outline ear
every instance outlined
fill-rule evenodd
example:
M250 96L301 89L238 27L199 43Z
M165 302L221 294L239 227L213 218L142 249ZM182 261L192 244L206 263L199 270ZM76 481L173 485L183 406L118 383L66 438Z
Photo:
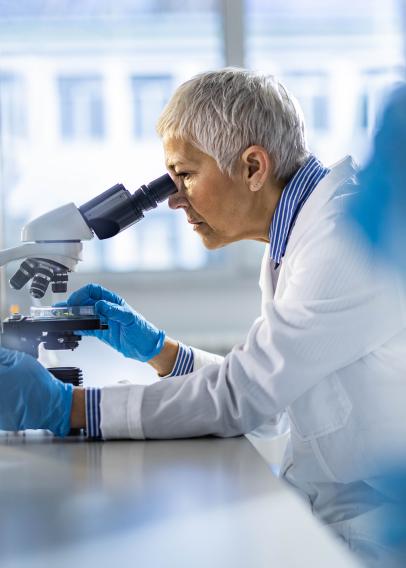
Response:
M266 181L270 177L272 166L270 157L266 149L258 145L254 145L247 148L243 153L241 157L243 176L246 184L250 191L256 192L262 188Z

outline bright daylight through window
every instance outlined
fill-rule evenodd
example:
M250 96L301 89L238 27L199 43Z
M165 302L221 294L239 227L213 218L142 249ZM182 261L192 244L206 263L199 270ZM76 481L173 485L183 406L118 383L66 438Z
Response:
M176 86L197 72L223 66L228 63L225 45L224 4L222 0L179 1L173 0L108 0L53 0L5 2L0 14L0 109L1 179L5 224L5 246L18 242L20 228L28 219L68 201L79 205L118 182L132 190L164 173L163 152L154 128L157 117ZM393 1L356 0L348 11L346 2L331 0L327 12L323 0L247 0L228 4L234 11L243 8L243 37L235 50L242 55L240 64L264 72L277 74L299 100L304 111L312 150L327 164L350 152L358 159L363 157L379 103L386 86L401 75L401 43ZM80 270L94 272L109 271L200 269L209 267L220 270L242 260L243 255L229 250L207 253L182 216L164 206L149 214L149 220L124 232L114 239L102 242L95 239L85 247L86 261ZM241 245L246 265L253 261L248 249ZM189 23L179 30L179 21Z
M160 143L155 131L155 121L175 87L195 73L223 65L219 17L215 2L204 0L189 2L79 0L42 1L22 0L16 3L7 2L0 12L0 94L3 199L6 206L6 245L18 242L20 228L28 219L69 201L79 205L120 181L131 191L166 172ZM103 243L96 239L86 246L86 261L82 269L86 271L121 270L197 269L216 259L216 254L210 258L182 216L164 206L149 214L149 221L128 230L115 239ZM179 34L178 21L186 17L190 25Z

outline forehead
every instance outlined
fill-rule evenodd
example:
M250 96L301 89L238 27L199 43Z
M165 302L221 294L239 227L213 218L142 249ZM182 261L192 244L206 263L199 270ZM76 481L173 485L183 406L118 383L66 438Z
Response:
M168 168L172 168L186 164L191 165L197 165L209 157L190 143L184 140L175 138L168 138L163 138L163 144L166 164Z

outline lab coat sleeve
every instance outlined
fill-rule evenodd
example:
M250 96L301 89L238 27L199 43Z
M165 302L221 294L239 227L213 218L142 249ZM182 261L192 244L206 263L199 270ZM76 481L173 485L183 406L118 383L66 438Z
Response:
M164 380L170 377L179 376L194 371L203 366L209 363L222 361L224 357L201 350L179 343L179 348L175 363L170 373L166 375L160 375L159 378Z
M119 394L114 394L115 387L103 390L101 408L103 437L162 438L193 437L207 435L226 437L247 433L275 417L309 389L321 380L365 355L397 333L405 326L405 308L400 289L394 281L381 278L368 254L363 251L358 238L345 227L341 232L333 215L302 236L296 252L292 251L286 271L291 273L282 294L264 305L262 316L254 322L243 345L235 348L220 362L209 363L184 376L169 379L146 386L131 385Z
M224 359L224 357L211 353L192 347L193 352L194 356L194 366L193 371L196 371L201 368L208 364L212 363L216 363L221 364Z

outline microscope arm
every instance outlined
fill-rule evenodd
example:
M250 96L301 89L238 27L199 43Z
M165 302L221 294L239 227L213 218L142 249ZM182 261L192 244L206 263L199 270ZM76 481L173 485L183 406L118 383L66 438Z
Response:
M34 297L42 297L51 282L54 293L66 291L68 272L74 271L78 263L82 258L83 240L89 240L93 238L93 233L85 221L79 210L74 203L69 203L44 214L33 220L23 227L21 236L22 244L15 247L0 251L0 266L19 259L24 259L19 268L10 280L10 285L15 289L21 289L28 281L32 279L30 291Z
M82 241L92 239L94 235L78 209L74 203L69 203L50 211L34 219L23 227L21 237L22 245L0 251L0 267L14 260L29 258L37 258L58 263L70 271L74 270L77 264L82 258Z
M0 251L0 266L3 266L13 261L21 259L32 258L48 260L63 266L69 271L74 271L79 261L83 260L82 254L83 244L78 240L77 242L31 242L27 243Z

